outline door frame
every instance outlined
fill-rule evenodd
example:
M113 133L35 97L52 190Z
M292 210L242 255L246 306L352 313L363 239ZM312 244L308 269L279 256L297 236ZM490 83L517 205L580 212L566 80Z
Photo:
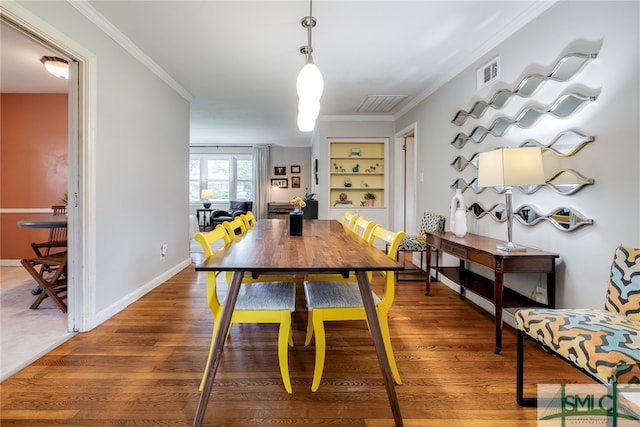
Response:
M95 55L43 20L14 2L2 2L0 6L0 13L2 20L27 36L53 50L57 51L74 63L70 66L69 109L68 182L68 246L69 254L68 277L68 331L87 331L96 326L96 230L95 225L96 201L95 197L96 177L95 133L97 80Z
M394 229L399 230L404 230L408 233L415 231L416 224L412 227L407 228L404 219L407 208L411 209L416 218L417 196L417 154L416 156L418 136L417 122L415 122L396 133L394 137L394 193L395 197L394 204L397 208L393 210L393 219ZM409 135L413 135L412 147L414 155L412 159L412 170L405 167L403 146L404 146L406 139ZM413 194L405 195L405 180L409 180L414 183L413 190ZM407 201L411 198L413 203Z

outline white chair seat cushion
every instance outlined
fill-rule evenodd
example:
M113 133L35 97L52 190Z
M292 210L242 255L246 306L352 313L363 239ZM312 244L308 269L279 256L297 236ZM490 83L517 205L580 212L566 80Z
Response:
M315 308L356 307L362 307L363 304L359 288L357 283L320 281L304 281L304 288L308 309L311 310ZM373 292L371 292L376 306L381 302L380 298Z
M241 284L235 308L237 310L282 310L286 309L292 312L295 311L295 282L257 282ZM219 301L224 305L226 301L228 287L224 286L217 286L218 296Z

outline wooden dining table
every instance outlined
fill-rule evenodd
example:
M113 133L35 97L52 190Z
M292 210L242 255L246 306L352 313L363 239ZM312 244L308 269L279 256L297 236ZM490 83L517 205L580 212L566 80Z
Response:
M398 271L405 268L380 250L370 245L336 220L304 220L302 236L289 236L289 221L281 219L264 219L257 221L256 226L195 267L197 271L234 271L218 331L228 330L244 272L255 274L266 273L337 273L344 274L355 273L357 279L374 344L396 426L402 426L403 422L376 311L367 274L368 271ZM218 333L215 338L213 354L209 361L208 372L199 400L193 424L201 427L225 341L225 333Z

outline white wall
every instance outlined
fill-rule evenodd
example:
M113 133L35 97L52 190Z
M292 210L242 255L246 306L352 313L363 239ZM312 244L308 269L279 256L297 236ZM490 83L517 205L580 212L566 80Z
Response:
M270 189L270 202L288 203L292 199L297 196L303 197L305 192L305 187L309 188L309 192L312 192L313 168L311 160L311 147L283 147L271 146L270 153L270 177L278 179L283 178L288 179L288 188L284 188L275 190ZM286 166L286 175L274 175L274 166ZM301 184L300 188L292 188L292 177L296 176L301 178ZM301 174L291 174L291 165L301 165Z
M66 2L20 2L20 6L94 55L97 78L96 105L87 107L85 111L95 114L95 129L89 129L92 146L81 146L82 155L94 159L96 164L85 164L81 174L95 177L95 182L89 180L79 203L86 204L89 198L96 204L87 208L89 212L95 211L95 217L85 217L83 227L86 252L95 255L95 272L86 275L95 279L95 283L76 283L87 290L85 304L95 305L85 311L96 318L82 320L84 325L94 326L119 311L164 280L169 272L185 266L188 261L188 198L189 102L172 89ZM168 246L167 256L161 260L160 247L165 242Z
M574 129L597 138L577 154L562 161L559 167L575 169L584 175L595 179L595 183L570 196L563 196L546 187L529 196L514 188L514 207L529 203L545 214L560 206L572 207L594 221L594 225L582 227L572 232L562 232L546 222L528 228L514 220L513 241L560 254L557 272L557 305L561 307L603 307L612 253L618 244L640 247L640 189L639 68L639 2L559 2L463 72L397 121L397 131L417 121L417 173L424 173L425 183L417 182L417 213L427 210L449 215L449 204L454 192L450 186L459 176L469 183L478 172L469 166L460 174L449 165L459 154L468 159L475 153L490 150L500 146L517 146L529 137L548 142L562 130ZM500 88L515 88L525 75L535 72L549 73L561 56L600 44L598 57L567 83L547 82L529 99L513 98L502 111L490 110L479 120L470 119L460 128L450 122L458 110L470 108L476 100L488 100ZM549 107L559 95L572 90L598 94L597 100L563 121L547 116L530 129L510 128L503 137L488 136L480 145L469 141L462 150L456 149L450 143L458 132L470 133L475 126L489 127L497 117L507 116L513 118L525 107L537 105ZM476 92L475 69L497 55L501 58L501 81L491 87ZM496 222L488 216L478 219L468 214L469 232L506 239L506 224ZM479 201L487 208L504 201L504 196L488 189L478 195L469 190L464 192L466 205ZM520 289L521 278L509 277L506 284ZM537 281L520 290L532 292Z

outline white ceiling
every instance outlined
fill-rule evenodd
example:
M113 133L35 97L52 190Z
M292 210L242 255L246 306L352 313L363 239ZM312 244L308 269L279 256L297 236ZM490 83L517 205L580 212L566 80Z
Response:
M297 101L295 81L305 59L298 49L307 43L307 32L300 24L300 19L309 14L309 2L303 0L273 1L90 1L76 7L91 19L101 14L122 33L114 37L128 39L164 70L191 99L191 142L214 144L268 144L284 146L309 146L311 134L299 132L296 125ZM508 36L552 5L552 1L334 1L316 0L313 4L313 15L317 20L312 39L315 63L324 75L325 89L321 102L321 118L369 118L373 116L396 117L424 98L456 74L479 59ZM2 29L2 92L44 92L42 77L35 77L36 70L42 75L41 50L22 46L22 57L12 56L9 44L20 43L15 37L8 37ZM368 95L400 95L408 97L389 113L357 113L356 109ZM50 90L58 93L60 83L51 77L58 86ZM12 77L18 67L20 77Z

